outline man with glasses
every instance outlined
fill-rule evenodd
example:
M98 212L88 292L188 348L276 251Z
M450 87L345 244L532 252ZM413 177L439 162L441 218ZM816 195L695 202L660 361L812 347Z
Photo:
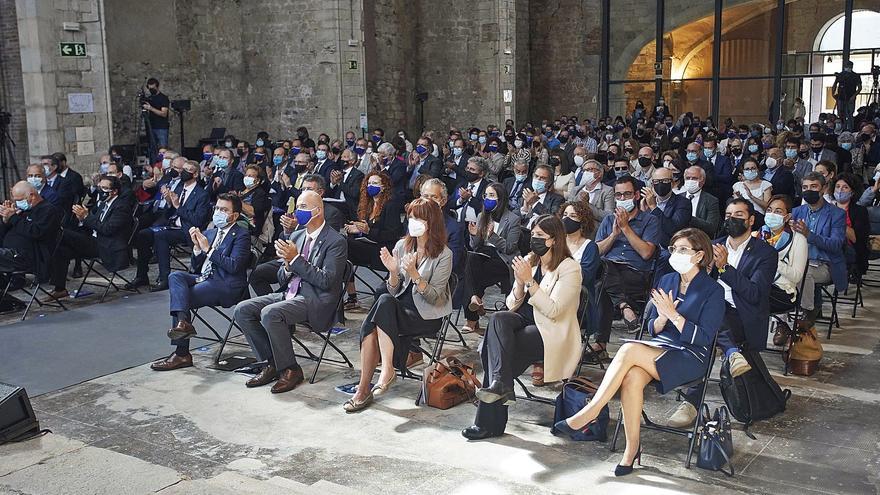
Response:
M653 266L653 259L661 238L660 222L657 216L643 211L638 206L642 198L635 178L628 176L617 179L614 190L616 208L614 213L603 218L596 235L597 248L605 261L605 274L603 290L600 296L600 328L593 348L602 357L610 337L612 318L616 311L620 311L626 324L631 331L638 328L638 309L644 306Z
M605 184L613 188L617 180L623 177L633 177L638 190L640 190L646 186L644 182L632 176L632 172L633 170L628 159L624 156L619 156L614 159L612 163L612 174L610 178L605 181Z
M640 204L641 210L657 217L660 223L660 246L666 246L675 233L688 226L691 219L691 206L687 199L681 196L673 194L672 189L673 170L666 168L661 168L654 171L651 181L651 188L643 189L643 198Z
M247 285L247 269L249 264L251 244L249 230L236 224L241 215L242 203L239 197L230 193L219 194L213 213L214 228L203 232L197 227L191 227L188 232L193 246L191 273L176 271L169 276L170 312L173 327L166 332L176 350L166 358L152 363L151 368L156 371L167 371L194 366L189 350L190 340L197 333L192 324L191 310L207 306L218 306L229 307L239 302Z
M595 217L599 220L612 213L615 209L614 190L611 186L602 183L603 171L602 166L597 160L589 159L584 161L580 169L576 171L574 184L570 191L569 200L576 201L587 201Z

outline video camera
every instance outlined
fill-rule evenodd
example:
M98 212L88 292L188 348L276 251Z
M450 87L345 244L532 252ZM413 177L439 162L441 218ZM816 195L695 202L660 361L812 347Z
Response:
M878 79L880 79L880 66L876 65L873 65L871 69L871 73L873 80L874 84L878 84Z

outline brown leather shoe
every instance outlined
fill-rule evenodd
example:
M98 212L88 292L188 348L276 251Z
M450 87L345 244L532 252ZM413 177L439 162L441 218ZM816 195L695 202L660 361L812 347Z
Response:
M189 338L197 333L193 325L189 322L184 320L180 320L176 326L168 331L167 334L168 337L173 340L180 339Z
M539 387L544 386L544 367L543 363L534 363L532 367L532 382L533 386Z
M296 368L287 368L281 372L278 381L271 389L271 393L275 394L290 391L294 389L304 381L304 375L301 367L297 366Z
M278 378L278 373L273 365L267 365L261 372L251 379L246 382L246 387L251 388L267 385Z
M407 368L418 365L422 364L424 362L424 358L423 353L410 351L407 357L407 362L406 364Z
M49 293L47 298L43 299L42 303L50 303L56 301L54 300L69 298L69 292L65 289L63 290L56 290Z
M193 367L192 355L188 354L185 356L178 356L176 353L164 359L151 364L151 368L155 371L167 371L190 367Z

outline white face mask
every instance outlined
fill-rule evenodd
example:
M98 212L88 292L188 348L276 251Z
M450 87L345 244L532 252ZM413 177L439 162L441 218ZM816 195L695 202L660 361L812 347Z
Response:
M765 161L765 166L769 169L775 169L777 165L777 161L775 158L771 157L767 157Z
M584 184L589 184L595 181L597 177L597 172L591 171L585 171L582 180Z
M583 164L585 162L585 158L584 157L580 155L576 155L574 158L574 162L576 166L576 167L580 168Z
M670 256L669 261L670 266L679 274L683 274L687 273L694 268L695 264L692 260L693 256L682 253L675 253Z
M427 227L426 222L422 220L414 218L408 218L408 230L410 235L417 238L422 236L426 233Z
M700 190L699 181L695 180L685 180L684 187L685 191L691 194L694 194Z

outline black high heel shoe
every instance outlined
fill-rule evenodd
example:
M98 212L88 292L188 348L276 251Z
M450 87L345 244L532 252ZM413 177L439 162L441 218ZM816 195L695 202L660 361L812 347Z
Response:
M579 429L575 429L570 426L565 419L564 419L554 424L552 431L555 436L558 433L564 434L570 437L577 433L586 433L592 424L596 423L597 419L592 420L583 427Z
M618 477L628 475L633 472L635 463L638 462L641 467L641 446L639 446L636 454L633 459L633 462L629 465L624 465L618 464L615 469L614 474Z

